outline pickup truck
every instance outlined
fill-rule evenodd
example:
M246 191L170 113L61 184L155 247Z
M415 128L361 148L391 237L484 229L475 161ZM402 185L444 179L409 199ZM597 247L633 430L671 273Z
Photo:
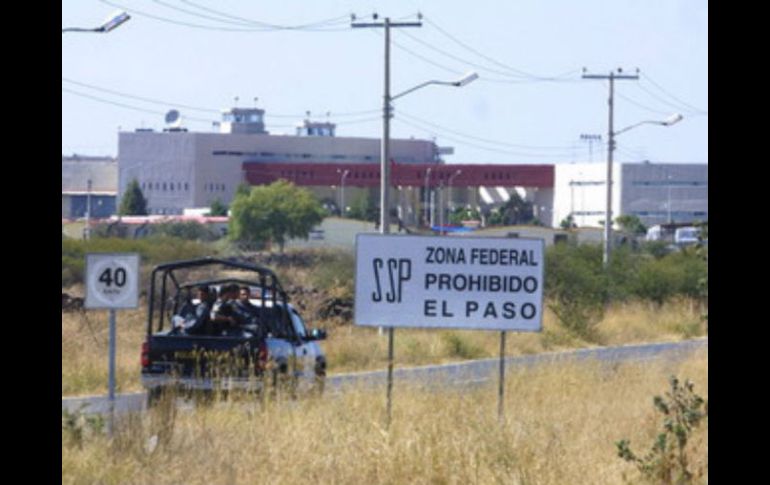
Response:
M141 348L141 381L147 392L147 406L151 407L170 389L198 395L210 395L215 391L238 390L260 392L269 387L274 390L285 385L294 393L301 390L322 392L326 373L326 358L318 342L326 338L326 331L319 329L308 331L301 316L291 304L275 273L266 267L235 260L208 257L159 265L153 269L150 280L146 339ZM235 332L209 331L199 334L190 335L173 324L190 317L190 309L201 303L191 296L192 289L205 285L215 291L232 284L249 287L252 319L242 326L247 330Z

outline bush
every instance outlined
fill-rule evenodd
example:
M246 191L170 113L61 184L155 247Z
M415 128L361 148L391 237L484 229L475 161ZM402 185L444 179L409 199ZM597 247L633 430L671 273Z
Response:
M682 387L677 377L671 376L670 381L671 391L666 393L667 399L656 395L653 401L655 407L663 416L663 430L657 436L648 454L643 457L637 456L631 449L629 440L620 440L616 445L618 457L635 464L644 477L652 483L659 484L690 484L697 475L689 469L688 443L693 431L708 415L708 402L693 392L693 383L686 381ZM696 474L701 476L701 470Z
M141 265L154 265L170 261L196 258L215 254L213 247L202 243L164 236L155 236L144 239L99 238L87 240L62 239L62 287L83 282L85 267L85 254L90 253L116 253L132 252L139 253Z
M597 336L593 329L603 316L605 305L608 299L607 286L607 278L602 267L602 247L595 245L578 245L560 244L549 247L546 252L545 283L545 292L549 302L548 306L554 313L561 324L572 333L587 340L595 340Z

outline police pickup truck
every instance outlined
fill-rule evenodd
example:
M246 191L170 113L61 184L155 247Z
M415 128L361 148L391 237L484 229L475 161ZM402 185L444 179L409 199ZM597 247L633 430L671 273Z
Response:
M146 339L141 348L141 379L148 396L147 405L151 406L169 389L182 392L199 391L207 395L219 390L261 391L268 387L274 389L285 385L293 392L304 390L322 391L326 372L326 358L318 342L326 338L326 331L317 329L308 331L301 316L290 303L274 272L262 266L233 260L208 257L159 265L153 269L150 280ZM241 311L226 329L214 324L216 309L211 301L197 313L206 313L207 324L195 333L184 331L196 314L197 307L203 303L193 296L193 289L207 287L212 295L232 285L249 289L248 311Z

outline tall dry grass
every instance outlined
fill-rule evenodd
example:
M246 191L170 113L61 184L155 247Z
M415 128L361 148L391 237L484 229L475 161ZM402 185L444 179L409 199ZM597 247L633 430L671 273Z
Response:
M652 398L668 390L668 375L693 380L697 394L708 398L707 351L703 350L684 360L611 365L594 362L554 363L533 368L508 369L504 421L498 423L495 385L470 391L451 389L432 391L396 386L391 429L384 428L384 389L359 390L339 395L297 401L227 402L195 410L164 414L162 407L154 414L127 417L118 425L112 441L103 435L89 435L79 447L62 432L62 483L139 484L423 484L601 484L641 483L636 468L616 457L614 442L626 438L635 450L646 452L661 424L653 409ZM691 438L689 453L700 484L708 479L708 421Z
M546 311L542 333L514 333L506 338L506 355L521 355L599 345L617 345L644 342L672 341L707 335L706 324L700 318L701 310L687 301L677 301L658 306L642 303L627 303L610 306L597 328L598 342L587 342L571 335L559 325L550 311ZM105 393L107 384L108 333L107 310L62 313L62 395L75 395ZM397 366L414 366L482 358L491 358L499 355L499 332L460 330L397 329L395 333L395 360ZM329 338L321 343L327 355L329 373L336 373L386 368L387 362L387 336L376 329L331 321L308 321L308 325L329 328ZM145 337L146 308L117 312L117 382L119 392L140 391L140 349Z

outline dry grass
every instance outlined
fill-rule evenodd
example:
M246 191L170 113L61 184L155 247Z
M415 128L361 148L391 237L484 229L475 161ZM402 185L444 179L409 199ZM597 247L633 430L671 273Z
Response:
M700 320L698 308L682 300L658 307L642 303L631 303L610 307L598 327L599 342L605 346L644 342L673 341L707 334L705 324ZM106 311L62 313L62 395L75 395L105 393L107 384L108 318ZM413 366L481 358L491 358L499 355L499 333L486 331L397 329L395 333L395 358L397 366ZM379 334L376 328L341 325L333 320L309 323L309 325L329 328L329 338L321 343L327 355L330 373L380 369L387 365L387 333ZM117 312L117 382L119 392L140 391L140 348L145 336L146 309ZM506 355L519 355L561 350L597 345L573 337L562 329L550 312L546 310L543 332L512 334L506 340Z
M340 395L299 401L259 403L225 403L192 411L127 417L118 427L113 441L102 435L88 436L79 448L62 432L62 483L139 484L284 484L307 483L332 484L460 484L471 483L613 485L629 480L639 483L635 467L616 457L614 441L629 438L633 449L646 453L661 423L652 406L652 398L667 391L669 374L694 381L697 394L708 398L707 353L704 349L682 362L666 361L604 365L594 362L549 364L532 369L510 369L507 374L505 421L498 423L496 388L491 386L473 391L444 390L432 391L395 387L393 422L389 430L383 427L384 389L360 390ZM708 425L707 420L691 441L691 462L700 473L699 484L708 477ZM157 437L157 447L147 447Z

